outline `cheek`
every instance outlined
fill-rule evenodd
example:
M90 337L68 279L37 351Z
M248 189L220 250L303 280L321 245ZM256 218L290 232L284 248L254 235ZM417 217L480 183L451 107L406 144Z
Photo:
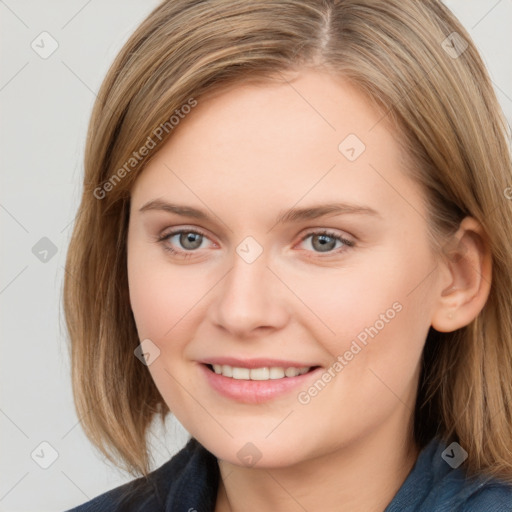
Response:
M129 289L131 305L140 341L150 339L159 351L158 355L148 367L151 376L162 397L170 408L190 430L194 428L194 421L190 425L187 419L193 406L186 398L188 394L183 392L183 385L189 393L196 396L195 384L183 370L181 362L186 350L187 343L200 317L204 317L204 313L201 309L201 299L207 291L200 288L207 286L205 279L186 271L186 267L172 266L162 256L151 258L150 251L135 244L129 249L128 268Z
M184 325L190 322L200 308L201 299L208 290L209 282L208 276L186 265L172 265L165 258L163 253L145 248L134 243L129 249L128 268L128 275L130 299L132 309L140 338L154 339L157 344L168 336L176 337L176 331L182 330Z
M353 267L321 269L307 274L297 273L288 277L289 281L294 283L294 292L307 306L309 311L306 317L309 329L314 328L317 339L323 340L332 355L350 348L350 342L357 338L364 342L366 338L383 337L385 332L399 329L412 333L418 324L422 325L428 322L428 306L431 299L429 287L432 283L428 276L435 266L427 253L416 248L415 252L382 250L375 251L357 260ZM403 342L402 337L397 337L394 343Z
M333 359L331 366L333 373L342 377L334 380L335 395L352 404L356 408L361 404L373 403L380 408L396 399L389 390L393 390L399 396L404 396L413 384L424 343L430 324L429 312L432 302L432 278L428 276L436 266L425 246L417 243L414 247L376 251L365 261L359 260L357 269L346 268L336 273L331 269L313 280L302 276L296 288L316 316L309 314L307 327Z

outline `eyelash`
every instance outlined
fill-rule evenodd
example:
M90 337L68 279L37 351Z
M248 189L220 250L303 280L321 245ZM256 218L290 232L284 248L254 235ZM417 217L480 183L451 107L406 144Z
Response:
M192 233L208 238L205 234L194 229L178 229L157 237L157 242L161 243L164 250L175 256L183 258L190 258L198 250L188 251L177 250L165 243L171 237L184 233ZM299 241L302 242L311 236L327 236L343 243L344 247L326 253L327 255L338 254L347 250L347 248L355 247L355 242L342 237L332 231L326 230L321 230L319 231L311 231L303 236ZM320 255L323 253L316 253Z
M205 233L192 229L181 229L172 231L161 236L157 237L156 241L162 244L164 250L176 256L184 258L188 258L194 255L197 250L189 251L176 250L171 246L165 243L170 238L178 234L187 233L191 233L199 235L203 237L208 238ZM316 231L309 232L302 237L300 241L301 242L312 236L327 236L343 243L345 247L325 253L328 255L337 254L347 251L347 248L355 247L355 242L342 237L334 232L327 230L322 230ZM323 253L316 253L320 255Z
M177 250L165 243L169 239L174 236L178 234L187 233L191 233L199 235L207 238L205 234L199 231L192 229L181 229L179 230L175 230L165 234L157 238L157 242L162 243L164 250L172 254L183 258L187 258L193 256L195 251L185 251Z

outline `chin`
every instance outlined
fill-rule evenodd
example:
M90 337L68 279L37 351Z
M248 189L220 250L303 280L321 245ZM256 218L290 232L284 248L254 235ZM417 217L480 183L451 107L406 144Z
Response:
M289 443L285 444L284 440L277 437L273 440L265 439L261 439L261 436L255 436L251 442L249 434L244 436L221 440L196 437L203 446L221 460L240 467L252 467L260 469L285 468L301 462L309 458L302 444L300 451L297 443Z

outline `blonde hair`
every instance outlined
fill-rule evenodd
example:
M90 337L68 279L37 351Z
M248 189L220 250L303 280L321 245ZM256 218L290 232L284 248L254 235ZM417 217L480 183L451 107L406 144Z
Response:
M85 151L83 193L68 251L64 288L64 311L69 334L73 392L76 408L87 436L109 460L135 475L147 476L150 470L146 434L155 416L164 420L169 411L146 368L133 354L139 342L128 293L126 243L131 189L135 179L174 131L170 119L207 93L244 82L277 80L284 71L316 66L352 81L382 113L382 120L395 127L411 161L410 173L423 187L430 214L429 232L441 252L464 216L471 215L483 225L488 236L493 262L493 279L489 299L480 314L470 325L447 334L430 329L425 346L414 421L415 439L421 448L434 436L458 441L469 454L465 466L470 473L486 473L512 482L512 270L512 206L505 196L512 183L512 168L507 126L483 63L468 33L441 2L434 0L344 0L214 1L174 0L159 4L134 32L115 59L99 91L90 122ZM149 145L150 137L155 146L143 155L136 151Z

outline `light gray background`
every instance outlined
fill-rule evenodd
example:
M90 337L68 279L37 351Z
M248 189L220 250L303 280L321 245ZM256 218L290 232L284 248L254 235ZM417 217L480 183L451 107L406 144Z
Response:
M68 353L61 304L65 257L73 220L80 197L83 168L82 162L87 124L96 93L113 58L140 22L160 2L137 0L65 0L56 1L0 0L1 31L0 106L2 158L0 212L2 231L0 282L0 310L2 331L0 428L1 444L0 511L61 511L83 502L132 478L109 466L86 439L74 410L71 396ZM447 0L447 4L466 26L484 57L500 101L510 123L512 118L512 0ZM156 429L151 437L155 469L185 444L186 431L170 417L167 435ZM30 45L44 31L49 32L59 45L52 55L43 60ZM31 250L44 237L50 238L57 252L44 263ZM37 464L51 461L53 450L58 454L56 460L45 470Z

